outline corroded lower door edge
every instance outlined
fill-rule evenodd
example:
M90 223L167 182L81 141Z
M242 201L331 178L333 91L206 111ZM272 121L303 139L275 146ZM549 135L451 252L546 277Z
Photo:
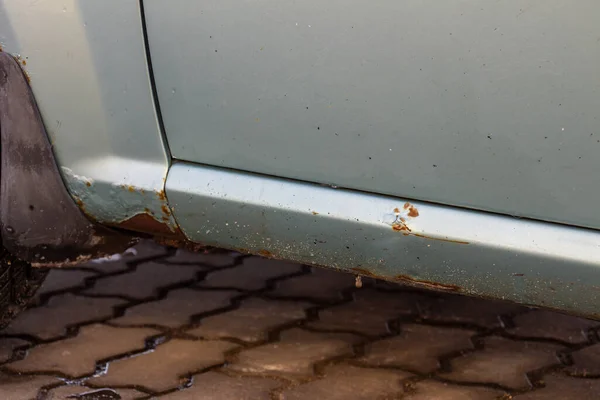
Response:
M370 194L186 163L178 162L173 165L167 179L166 190L173 213L180 227L189 240L277 258L330 267L350 272L467 294L500 298L533 305L545 306L597 317L600 304L600 232L560 225L521 219Z

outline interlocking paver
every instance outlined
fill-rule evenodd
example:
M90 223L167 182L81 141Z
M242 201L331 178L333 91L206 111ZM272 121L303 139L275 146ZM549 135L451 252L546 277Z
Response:
M531 310L531 311L514 317L513 321L516 327L506 330L510 333L518 336L550 338L572 343L580 343L588 340L587 331L600 325L597 321L588 320L581 318L544 310Z
M158 392L177 387L182 383L181 377L197 371L221 364L225 361L224 353L238 346L232 343L221 341L198 341L174 339L156 347L152 352L121 360L112 362L106 375L93 378L88 382L93 385L113 386L136 385Z
M57 296L51 297L45 305L33 308L21 314L5 329L5 333L20 334L28 334L46 340L64 335L66 331L67 326L90 321L110 318L114 312L114 307L125 303L123 300L111 298L92 298L74 295L70 293L66 293Z
M571 374L581 376L600 376L600 343L587 347L586 347L572 353L571 354L573 361L573 365L567 368L567 371Z
M18 372L53 371L72 377L78 377L94 373L97 361L136 350L141 350L145 348L145 339L157 334L156 330L145 328L116 328L100 324L95 324L88 326L82 327L75 337L64 339L60 341L39 345L30 350L24 359L6 365L10 370Z
M306 318L305 310L313 305L309 303L267 300L256 298L250 298L243 301L237 309L203 319L198 327L186 333L205 338L219 338L230 337L249 342L266 340L268 331L275 327L295 321L299 321Z
M304 298L316 301L338 301L343 298L342 291L355 287L355 276L328 269L313 268L310 274L300 276L278 282L276 288L268 293L271 295L281 297L300 298Z
M557 374L544 376L543 381L544 387L528 393L514 396L514 400L568 400L566 399L581 400L596 399L600 398L600 380L575 378Z
M362 285L356 285L355 275L208 249L199 254L182 251L173 252L146 241L126 255L85 264L83 268L52 270L36 301L41 304L21 314L10 327L0 333L0 400L34 399L39 392L44 399L116 400L145 397L175 399L357 399L398 398L416 400L508 399L512 396L519 400L600 398L600 344L592 344L600 323L507 303L415 289L362 277ZM536 387L531 386L527 375L532 372ZM554 344L549 338L575 345ZM505 394L498 386L515 391ZM84 289L99 295L83 294ZM127 296L139 299L129 302Z
M121 295L136 299L145 299L156 295L158 288L167 286L187 281L194 280L197 274L201 271L201 267L171 265L150 262L137 266L136 270L123 274L115 275L102 279L97 280L92 288L85 291L85 293L89 294L109 296L114 295ZM145 282L140 286L139 282Z
M283 392L281 398L285 400L323 399L336 400L370 400L396 398L402 391L401 380L408 378L410 375L404 372L391 370L363 368L346 365L338 365L326 368L324 378L298 386Z
M297 264L284 262L275 260L267 260L254 257L244 258L242 265L232 269L225 269L209 273L203 281L197 284L201 287L212 287L233 288L241 290L258 290L264 288L267 280L299 272L303 269Z
M44 400L62 400L66 399L83 400L133 400L138 399L144 396L144 393L138 391L133 389L118 389L102 388L100 389L81 386L63 386L50 390Z
M174 264L198 264L207 267L223 267L232 265L235 263L235 259L229 252L191 252L179 248L173 256L165 258L164 261Z
M439 358L453 352L457 353L462 350L474 349L471 338L476 332L457 328L437 327L413 324L406 324L401 326L401 331L399 335L377 341L367 346L364 356L357 359L362 363L375 366L398 367L424 374L432 372L440 368Z
M412 400L509 400L512 398L505 392L489 388L462 386L427 380L411 385L411 389L403 399Z
M212 371L205 373L193 376L193 383L191 387L160 397L161 399L176 400L223 400L227 399L236 400L270 400L270 391L282 385L282 383L274 379L254 377L235 377Z
M119 325L158 325L168 327L177 327L188 323L191 316L201 313L217 309L228 306L232 297L239 294L233 291L201 291L189 289L178 289L169 292L166 298L160 300L143 303L127 309L123 316L112 320L111 323Z
M51 272L46 278L36 294L39 297L48 293L57 292L79 287L80 288L84 287L86 279L99 275L93 271L61 269L56 269Z
M311 332L296 328L282 332L279 341L242 351L237 355L236 359L228 368L238 372L276 374L287 376L309 376L314 374L314 365L319 362L333 357L353 355L352 345L360 341L359 337L349 334Z
M373 336L388 334L388 321L404 316L417 313L417 300L423 296L413 293L401 294L380 292L367 288L355 291L353 301L324 309L319 312L319 317L317 321L311 322L309 326L320 329L341 330L351 330Z
M15 338L0 338L0 364L9 360L12 358L14 350L19 347L25 346L31 344L27 341Z
M493 383L516 389L530 388L530 384L526 373L560 363L555 353L563 347L552 344L522 341L514 341L498 337L489 337L484 339L484 348L451 361L452 371L441 375L451 380L487 383Z
M61 382L57 378L46 376L11 376L0 373L0 397L4 400L22 400L37 399L39 389L47 385L55 384Z
M419 305L423 319L455 323L475 324L485 328L494 328L502 326L501 315L511 314L521 312L527 309L525 307L507 302L491 300L484 300L474 297L451 294L446 294L448 295L436 298L425 299L418 303Z

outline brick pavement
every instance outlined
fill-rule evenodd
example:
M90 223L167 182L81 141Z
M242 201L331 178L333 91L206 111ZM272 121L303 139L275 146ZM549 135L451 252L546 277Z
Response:
M0 333L0 400L47 399L113 400L122 399L241 399L340 399L481 400L600 399L600 346L598 322L512 304L415 289L365 278L358 289L353 275L220 251L197 254L165 249L146 242L124 257L108 262L93 262L73 269L52 271L36 297L35 304Z

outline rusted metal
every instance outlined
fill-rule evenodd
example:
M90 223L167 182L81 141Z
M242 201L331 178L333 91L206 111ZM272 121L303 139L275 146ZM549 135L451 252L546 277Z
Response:
M184 235L179 231L173 231L170 226L158 220L148 213L140 213L131 218L121 222L110 224L112 226L126 230L164 237L171 237L184 239Z
M132 244L132 237L95 224L88 220L67 192L57 166L51 145L25 75L17 59L6 53L0 53L0 124L1 156L0 189L0 224L2 244L12 254L37 266L60 266L74 264L95 257L122 251Z

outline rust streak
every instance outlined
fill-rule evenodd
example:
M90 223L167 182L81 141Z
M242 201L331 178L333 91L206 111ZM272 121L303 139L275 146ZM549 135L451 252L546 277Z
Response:
M421 286L433 289L451 291L461 291L461 288L459 286L450 284L445 284L424 280L415 279L409 276L403 275L398 275L393 278L396 281L407 283L413 285Z
M354 267L353 268L349 268L354 272L356 272L356 273L361 275L370 277L377 278L377 276L370 271L362 268Z
M451 243L459 244L463 244L467 245L470 244L469 242L449 239L440 238L432 237L421 234L415 233L413 233L410 235L422 238Z

